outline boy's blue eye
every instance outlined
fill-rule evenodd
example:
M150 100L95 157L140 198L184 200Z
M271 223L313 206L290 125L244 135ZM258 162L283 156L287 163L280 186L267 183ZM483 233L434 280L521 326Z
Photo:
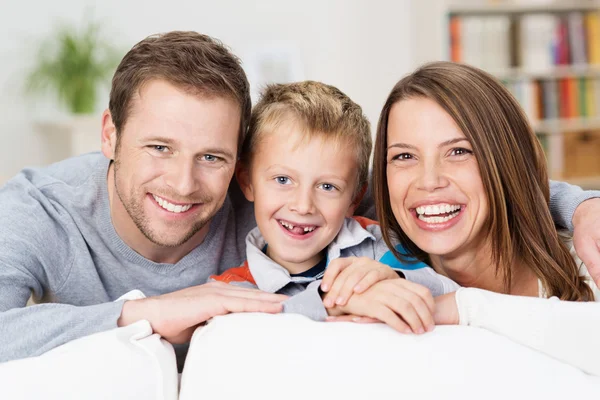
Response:
M290 179L287 177L283 176L279 176L274 179L280 184L285 185L290 183Z
M334 185L327 183L323 183L322 185L321 183L321 188L326 191L332 191L336 190L336 187Z

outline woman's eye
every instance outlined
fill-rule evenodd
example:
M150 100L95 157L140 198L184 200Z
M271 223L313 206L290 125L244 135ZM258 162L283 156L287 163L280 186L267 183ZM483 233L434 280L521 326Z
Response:
M334 185L328 183L324 183L320 185L322 189L329 192L333 191L337 189Z
M412 154L408 153L402 153L393 157L392 160L409 160L413 158Z
M455 155L459 156L461 155L472 154L472 151L464 148L456 148L451 150L451 155Z
M290 183L290 179L287 177L283 176L279 176L274 179L280 184L285 185Z

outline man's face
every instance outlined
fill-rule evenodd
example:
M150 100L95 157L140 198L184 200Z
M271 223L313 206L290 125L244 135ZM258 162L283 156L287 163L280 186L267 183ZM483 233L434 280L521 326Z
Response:
M153 80L144 85L133 99L130 113L117 143L113 140L112 150L114 154L114 186L117 196L113 196L112 215L117 232L137 243L144 242L139 233L156 246L174 248L193 241L194 247L202 242L208 230L210 220L223 204L235 166L240 120L240 107L232 100L221 97L209 97L190 94L162 80ZM131 221L118 221L129 217Z

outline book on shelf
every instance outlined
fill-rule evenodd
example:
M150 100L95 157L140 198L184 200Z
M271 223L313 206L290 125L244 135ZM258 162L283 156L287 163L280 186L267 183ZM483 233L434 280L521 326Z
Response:
M491 71L503 71L515 68L531 72L549 71L558 66L600 66L600 11L572 11L558 14L537 13L520 15L451 15L449 23L450 35L450 58L454 61L467 63Z

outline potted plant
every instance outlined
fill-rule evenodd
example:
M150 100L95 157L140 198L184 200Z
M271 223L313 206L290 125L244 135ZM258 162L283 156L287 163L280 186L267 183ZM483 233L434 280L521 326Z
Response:
M58 27L51 36L42 42L35 61L35 65L26 77L27 92L31 94L39 94L51 91L69 114L68 119L48 121L37 124L38 129L50 138L50 145L58 150L65 148L64 141L68 141L67 152L63 149L61 154L55 154L50 161L85 152L99 149L99 117L95 114L99 89L109 81L119 60L118 50L102 37L100 23L91 21L86 23L82 29L77 29L71 25L63 24Z

